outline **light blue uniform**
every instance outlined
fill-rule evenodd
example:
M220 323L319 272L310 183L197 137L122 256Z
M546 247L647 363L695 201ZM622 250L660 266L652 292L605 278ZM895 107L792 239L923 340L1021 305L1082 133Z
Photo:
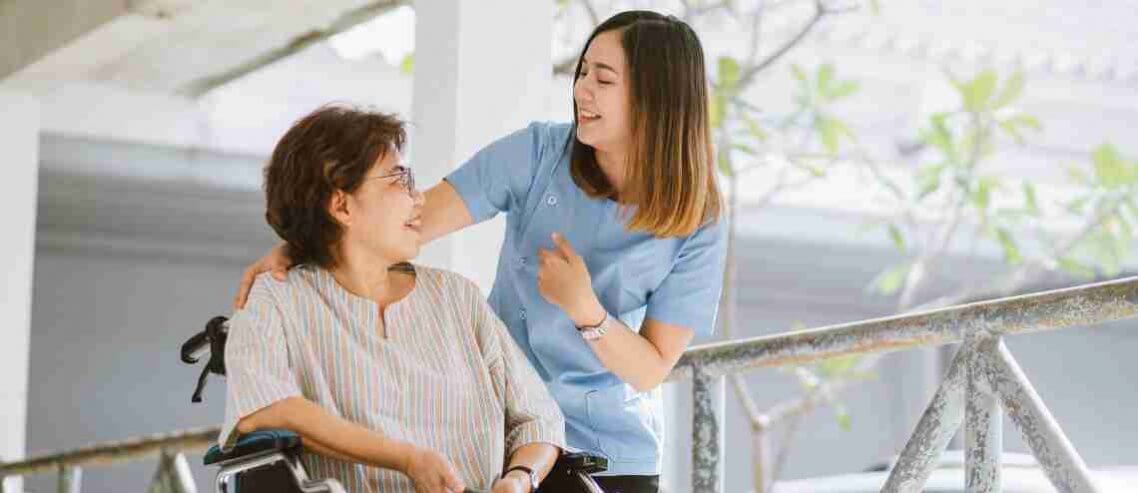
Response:
M613 200L589 198L570 177L567 141L572 127L567 124L534 123L487 146L445 179L456 189L476 222L484 221L503 211L507 214L507 228L489 302L550 389L565 415L568 445L609 457L609 475L659 475L664 429L661 392L638 393L604 366L576 330L567 314L540 296L536 283L538 248L554 249L551 233L560 232L587 264L595 293L604 307L633 330L639 330L645 318L693 329L699 336L712 332L721 288L726 246L724 221L710 222L688 237L661 238L625 230L626 217Z

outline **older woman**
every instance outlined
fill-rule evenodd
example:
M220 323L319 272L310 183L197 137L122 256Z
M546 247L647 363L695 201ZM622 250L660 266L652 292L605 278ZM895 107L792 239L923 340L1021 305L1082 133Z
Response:
M525 493L550 471L564 442L564 419L543 384L473 283L453 273L409 264L420 248L420 212L425 198L415 189L411 170L400 164L406 131L394 117L343 107L325 107L298 121L280 140L265 171L266 220L284 241L295 265L283 283L259 275L244 309L234 315L226 351L228 393L226 422L218 441L230 447L238 434L266 428L286 428L301 435L309 454L302 458L311 475L336 478L351 491L460 491L466 487Z

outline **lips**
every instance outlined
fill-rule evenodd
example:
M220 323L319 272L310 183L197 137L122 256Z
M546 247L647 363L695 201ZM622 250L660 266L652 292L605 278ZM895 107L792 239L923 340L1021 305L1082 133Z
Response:
M594 112L587 110L583 109L579 109L578 114L578 121L582 123L587 123L597 121L602 117L600 115Z

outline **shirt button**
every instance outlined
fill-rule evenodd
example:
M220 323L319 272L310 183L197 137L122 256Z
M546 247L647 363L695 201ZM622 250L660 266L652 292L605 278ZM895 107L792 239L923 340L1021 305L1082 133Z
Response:
M517 263L519 267L523 267L526 265L527 261L526 262L526 257L522 256L524 257L519 257Z
M554 206L557 204L558 200L556 196L554 195L549 195L546 200L546 203L550 206Z
M526 320L526 311L524 308L520 310L520 316L521 320Z

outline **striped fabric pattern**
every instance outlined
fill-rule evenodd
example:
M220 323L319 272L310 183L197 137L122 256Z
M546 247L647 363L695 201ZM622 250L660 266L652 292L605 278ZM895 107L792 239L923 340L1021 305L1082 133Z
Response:
M378 304L343 289L328 271L315 267L292 268L285 283L263 275L255 281L246 308L233 314L226 351L227 387L226 418L218 441L224 449L236 441L235 425L241 418L284 398L301 395L331 413L390 437L434 449L450 460L468 487L487 489L501 472L509 453L524 444L541 441L564 447L564 420L541 380L472 282L448 271L416 266L417 281L411 293L384 311L386 334L377 331ZM311 477L338 479L351 492L413 492L413 483L401 473L306 453L302 459Z

